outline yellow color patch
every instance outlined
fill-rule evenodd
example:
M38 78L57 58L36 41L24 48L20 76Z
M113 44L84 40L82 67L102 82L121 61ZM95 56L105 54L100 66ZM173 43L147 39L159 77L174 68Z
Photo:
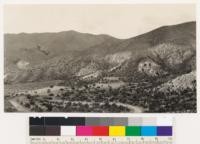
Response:
M109 126L109 136L125 136L125 126Z

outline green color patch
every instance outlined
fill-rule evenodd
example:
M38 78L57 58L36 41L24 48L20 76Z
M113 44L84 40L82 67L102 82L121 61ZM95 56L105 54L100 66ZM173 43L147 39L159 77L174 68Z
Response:
M126 136L141 136L141 127L139 126L127 126L126 129Z

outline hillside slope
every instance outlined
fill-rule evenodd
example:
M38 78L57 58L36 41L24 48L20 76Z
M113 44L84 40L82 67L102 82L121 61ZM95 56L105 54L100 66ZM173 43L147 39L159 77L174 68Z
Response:
M30 34L26 33L14 34L5 34L4 40L5 54L5 66L7 67L15 65L16 63L20 61L20 60L29 62L31 66L42 63L43 62L52 58L64 55L69 56L79 51L83 51L88 48L102 43L108 41L118 41L118 39L112 37L107 35L94 35L85 33L81 33L74 31L63 31L65 32L51 33L34 33Z
M185 23L171 26L164 26L144 34L129 39L121 40L105 35L98 35L98 36L87 34L83 34L72 31L68 32L63 32L55 34L48 33L42 34L31 34L31 37L27 34L11 35L5 35L5 47L6 69L8 64L15 62L14 64L18 62L17 58L21 57L21 60L35 62L35 64L30 64L24 69L6 72L7 76L5 80L10 83L27 82L35 82L40 81L65 79L73 75L76 76L84 76L99 72L104 72L104 74L121 75L125 77L137 71L150 77L157 77L172 74L181 75L195 70L196 48L196 23L194 22ZM38 48L37 52L34 48L33 52L30 52L35 45ZM26 48L27 53L20 53L22 52L20 51ZM67 35L71 32L70 36Z

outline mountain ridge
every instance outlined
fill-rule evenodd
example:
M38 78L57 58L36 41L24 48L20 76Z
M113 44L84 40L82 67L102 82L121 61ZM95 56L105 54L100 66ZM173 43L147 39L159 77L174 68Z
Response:
M74 31L66 31L74 34L67 35L66 32L60 32L56 34L61 34L55 40L49 35L50 39L46 38L47 44L44 46L35 42L37 50L33 50L29 47L24 49L18 47L20 54L21 62L17 58L17 62L25 63L28 62L30 63L25 70L17 70L9 75L15 75L8 81L26 82L26 78L22 76L29 77L34 76L38 78L27 78L30 79L35 79L31 81L36 81L42 78L44 80L62 79L66 77L67 73L75 75L82 71L92 74L87 68L95 67L94 73L101 71L108 73L116 67L119 74L122 71L129 71L130 67L126 67L129 65L134 71L138 71L142 73L145 73L150 76L156 76L165 74L175 72L175 67L182 67L190 65L190 63L185 63L185 59L194 59L196 51L196 47L195 43L196 39L196 22L190 22L181 24L169 26L164 26L138 36L123 40L106 35L95 35L81 34L83 36L76 36L81 33ZM10 64L8 54L5 52L6 64L6 66ZM6 44L5 47L5 51L8 47L9 37L5 37ZM37 72L35 75L33 69L42 69ZM129 54L125 58L121 55L125 53ZM147 62L151 67L142 68L146 65ZM35 61L39 61L33 64L28 61ZM23 41L18 41L19 46ZM68 43L72 43L68 48ZM62 70L62 74L57 72ZM39 40L38 36L35 40ZM56 46L56 50L52 49ZM167 53L165 49L169 49ZM54 52L54 56L50 54ZM8 69L5 73L9 73ZM48 36L48 33L43 34ZM188 68L190 72L192 69ZM32 43L29 40L28 43ZM16 43L12 44L16 46ZM177 62L176 58L179 58ZM176 61L176 63L170 63ZM13 68L13 62L11 66ZM91 44L89 43L94 40ZM68 39L63 39L63 37ZM32 50L32 52L28 51Z

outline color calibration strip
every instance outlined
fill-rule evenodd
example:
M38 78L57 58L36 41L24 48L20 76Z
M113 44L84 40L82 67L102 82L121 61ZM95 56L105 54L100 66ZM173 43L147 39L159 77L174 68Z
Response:
M165 118L167 117L159 118L140 117L130 118L124 118L96 117L86 117L88 118L80 117L71 117L67 118L61 117L47 117L37 118L31 117L29 121L29 135L32 136L110 136L114 137L125 136L160 136L164 137L167 136L171 136L173 135L172 118Z

